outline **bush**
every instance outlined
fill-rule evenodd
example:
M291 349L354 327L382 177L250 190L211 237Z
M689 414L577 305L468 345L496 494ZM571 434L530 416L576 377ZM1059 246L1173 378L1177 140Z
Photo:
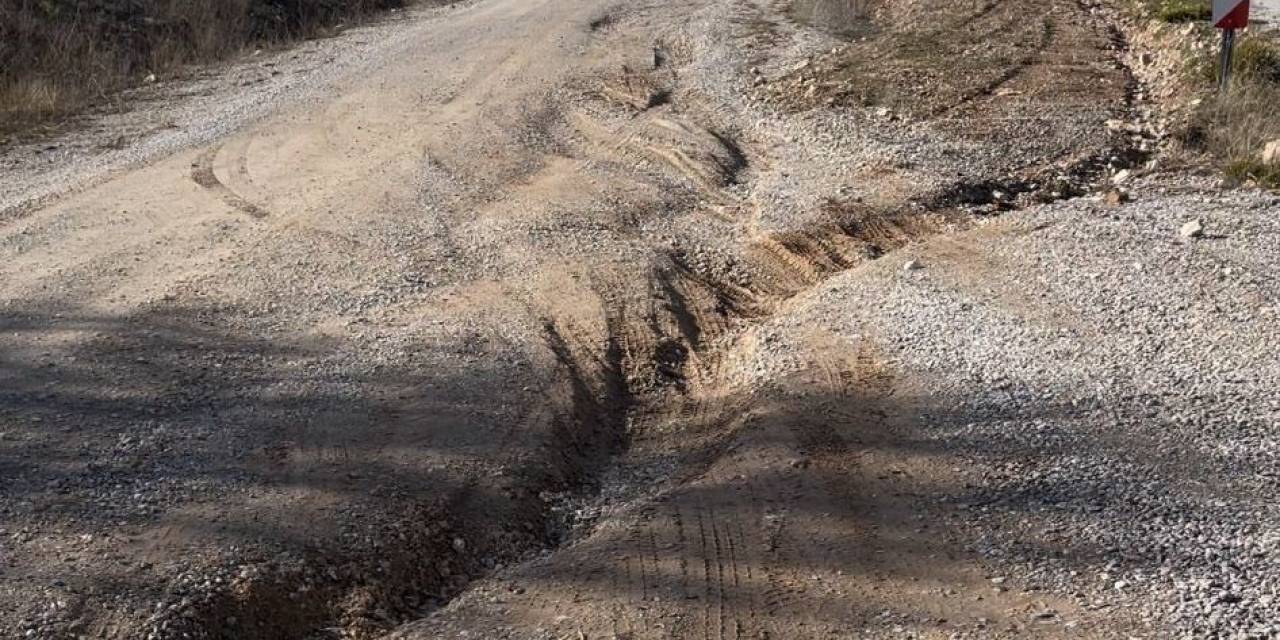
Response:
M1261 36L1243 38L1236 46L1233 63L1233 72L1239 81L1257 83L1280 84L1280 44Z
M1212 15L1212 6L1207 0L1163 0L1156 10L1156 17L1164 22L1177 23L1211 20Z
M313 35L340 21L403 4L404 0L0 0L0 133L17 130L67 115L134 83L149 73L164 73L186 64L215 60L235 54L248 45Z
M1272 163L1264 163L1257 155L1237 158L1228 162L1224 169L1225 175L1234 182L1239 183L1255 182L1260 186L1273 189L1280 188L1280 164Z

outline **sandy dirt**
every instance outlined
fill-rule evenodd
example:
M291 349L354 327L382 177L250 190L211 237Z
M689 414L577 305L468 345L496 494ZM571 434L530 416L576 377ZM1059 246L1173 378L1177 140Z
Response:
M1091 192L1150 151L1118 36L1099 5L1071 2L782 2L762 0L482 0L409 14L294 55L285 78L208 86L210 123L145 134L121 148L50 161L26 147L7 152L0 252L0 626L36 638L596 638L1127 637L1178 627L1030 576L992 546L975 458L920 435L940 408L942 375L906 362L875 314L838 326L814 318L859 318L825 297L861 273L895 276L948 260L956 274L985 263L980 251L929 254L903 269L902 253L929 239L973 232L995 217ZM175 96L150 113L191 113L192 99ZM1019 305L1016 279L984 305ZM264 67L252 59L226 70L235 79ZM989 242L1017 242L1024 232L1001 230ZM1079 571L1095 571L1093 560L1066 554Z

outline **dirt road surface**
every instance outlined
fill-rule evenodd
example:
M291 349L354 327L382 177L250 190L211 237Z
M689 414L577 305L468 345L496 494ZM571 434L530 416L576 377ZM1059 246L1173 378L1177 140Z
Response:
M418 10L292 51L263 53L211 74L148 89L134 112L95 116L81 133L4 150L0 226L0 628L31 638L703 638L1274 637L1280 585L1275 522L1277 371L1276 320L1275 200L1261 192L1220 193L1200 177L1137 178L1127 205L1110 207L1096 195L1120 168L1141 166L1158 147L1108 7L1085 2L678 0L477 0L447 8ZM1190 218L1204 219L1209 233L1183 239L1176 229Z

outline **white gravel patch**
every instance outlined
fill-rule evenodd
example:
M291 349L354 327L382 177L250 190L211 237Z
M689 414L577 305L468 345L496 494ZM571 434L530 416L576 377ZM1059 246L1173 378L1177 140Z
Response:
M1262 192L1188 192L1168 196L1156 182L1139 188L1135 202L1116 210L1086 198L1032 209L958 237L927 241L866 267L851 271L796 299L795 308L758 329L772 347L758 355L761 382L795 367L796 327L825 327L852 340L872 330L894 367L928 386L918 419L923 447L958 452L971 460L971 488L957 490L952 507L968 511L980 553L1017 569L1020 580L1075 597L1084 608L1134 612L1161 638L1271 638L1280 633L1280 510L1273 499L1280 487L1280 322L1280 251L1280 199ZM1181 238L1178 228L1192 218L1204 222L1203 239ZM903 269L908 259L921 268Z

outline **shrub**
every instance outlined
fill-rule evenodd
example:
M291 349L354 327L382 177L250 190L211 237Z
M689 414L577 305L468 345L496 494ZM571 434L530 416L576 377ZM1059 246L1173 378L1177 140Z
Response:
M1280 44L1261 36L1243 38L1236 46L1233 63L1233 71L1237 79L1243 82L1250 82L1275 84L1280 83Z
M1156 9L1156 17L1164 22L1177 23L1211 20L1212 15L1211 3L1206 0L1163 0Z

